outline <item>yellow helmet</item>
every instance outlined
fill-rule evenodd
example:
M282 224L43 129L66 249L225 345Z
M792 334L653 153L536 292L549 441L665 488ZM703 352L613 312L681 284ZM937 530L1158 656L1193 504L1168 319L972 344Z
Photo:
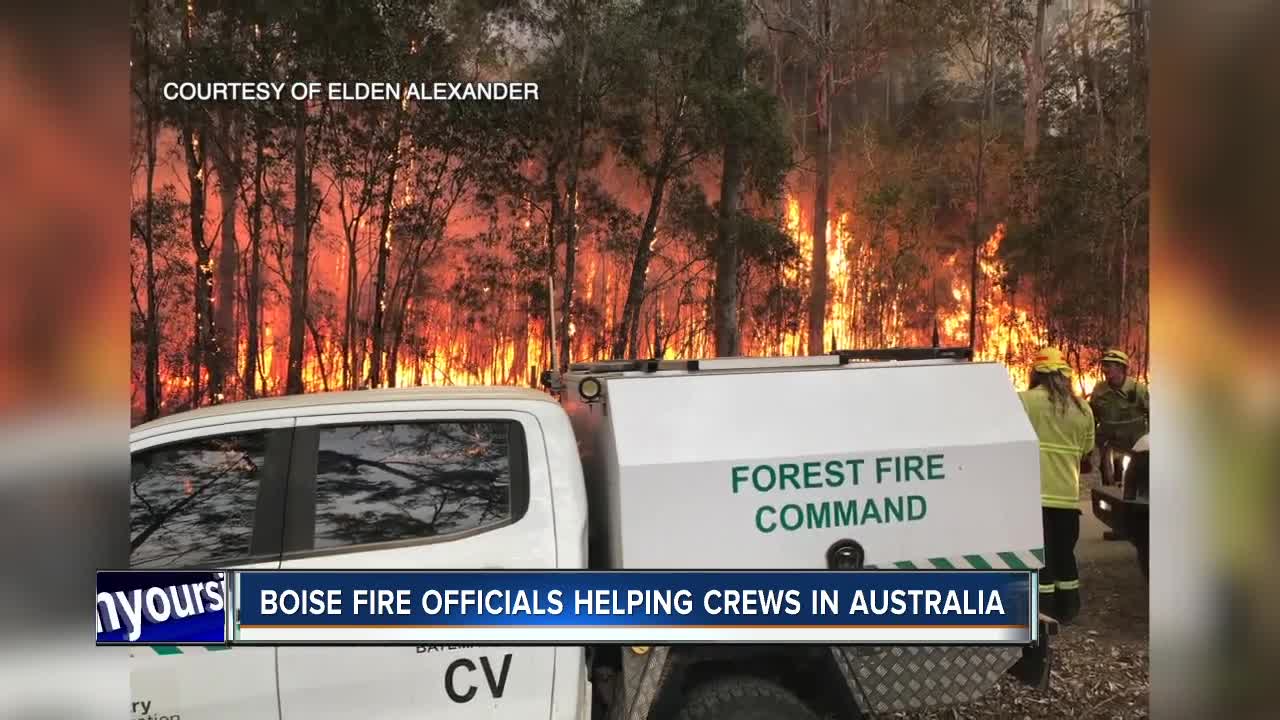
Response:
M1054 347L1048 347L1038 351L1033 360L1033 371L1039 373L1049 373L1060 372L1066 374L1070 374L1070 369L1061 350Z
M1101 359L1101 363L1115 363L1128 368L1129 364L1129 357L1124 351L1112 348L1104 352Z

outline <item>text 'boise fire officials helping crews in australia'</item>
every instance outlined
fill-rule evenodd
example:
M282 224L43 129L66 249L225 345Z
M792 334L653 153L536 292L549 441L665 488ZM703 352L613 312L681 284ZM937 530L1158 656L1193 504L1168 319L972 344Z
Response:
M942 454L877 457L873 459L837 459L775 464L739 465L731 468L731 486L734 494L751 490L762 493L825 488L857 487L861 484L895 484L916 481L933 481L945 479ZM777 530L790 531L920 520L926 516L927 504L923 495L900 494L895 496L774 505L763 504L755 511L755 527L763 534Z

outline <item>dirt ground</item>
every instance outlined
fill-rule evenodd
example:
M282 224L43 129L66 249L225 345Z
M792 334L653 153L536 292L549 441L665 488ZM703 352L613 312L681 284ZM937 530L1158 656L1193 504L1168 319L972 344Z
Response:
M1030 688L1006 675L992 691L977 702L929 713L893 715L904 720L951 720L987 718L1148 718L1149 686L1148 593L1132 544L1121 541L1103 541L1104 526L1095 519L1089 507L1087 490L1083 490L1081 533L1076 550L1081 572L1082 613L1072 625L1063 627L1050 643L1054 654L1048 692ZM1097 482L1096 475L1085 479L1091 484Z

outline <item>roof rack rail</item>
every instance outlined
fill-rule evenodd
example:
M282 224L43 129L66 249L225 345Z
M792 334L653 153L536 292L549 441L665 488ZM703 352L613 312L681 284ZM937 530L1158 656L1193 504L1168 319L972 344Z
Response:
M972 360L974 354L972 349L968 347L956 347L952 348L936 347L925 347L921 348L891 348L838 350L834 354L839 356L844 362L855 361L911 361L941 359Z
M659 366L659 361L654 359L638 360L610 360L590 362L574 363L569 365L568 372L583 372L606 373L637 371L652 372L657 370Z
M744 370L758 370L778 368L829 367L846 364L846 360L833 355L819 355L815 356L777 356L759 357L737 356L683 360L659 360L657 370L705 371Z
M928 347L924 348L893 348L840 350L826 355L751 357L740 356L678 360L642 359L620 359L574 363L567 370L574 373L606 373L676 371L756 370L776 368L829 367L844 365L856 361L904 361L946 359L971 360L973 356L972 349L965 347L949 348Z
M590 372L594 373L680 371L687 372L809 367L832 367L846 364L846 360L832 354L813 356L778 356L760 357L738 356L675 360L656 359L636 360L612 360L570 364L569 372Z

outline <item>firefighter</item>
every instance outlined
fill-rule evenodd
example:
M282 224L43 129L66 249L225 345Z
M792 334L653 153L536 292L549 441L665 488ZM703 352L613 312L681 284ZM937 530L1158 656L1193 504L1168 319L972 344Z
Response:
M1080 464L1093 449L1095 432L1094 420L1090 407L1072 392L1070 382L1071 371L1059 349L1045 347L1034 358L1029 389L1020 393L1020 398L1039 440L1040 458L1040 475L1045 561L1039 580L1040 604L1042 611L1064 624L1071 623L1080 611L1080 581L1074 549L1079 536L1080 521L1079 494Z
M1127 354L1117 349L1110 349L1103 354L1101 364L1105 382L1094 388L1089 401L1097 424L1096 431L1101 476L1104 485L1116 485L1122 481L1120 463L1123 457L1148 430L1149 406L1149 393L1147 387L1128 376L1130 360Z

